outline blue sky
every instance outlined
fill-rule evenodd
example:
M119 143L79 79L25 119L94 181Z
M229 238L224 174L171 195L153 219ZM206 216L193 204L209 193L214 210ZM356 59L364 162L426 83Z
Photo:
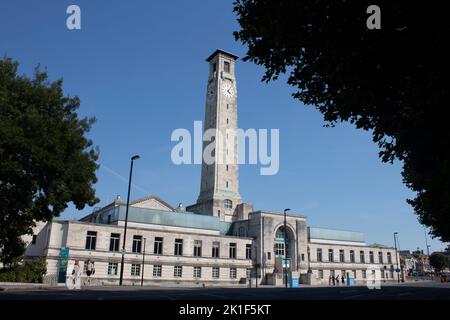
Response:
M100 206L112 201L117 194L125 199L130 156L137 153L143 158L136 162L132 198L142 197L149 193L156 194L173 205L183 202L186 206L195 202L199 191L200 165L173 165L169 154L175 143L170 141L171 132L177 128L193 129L194 120L203 120L208 65L204 60L218 47L244 57L246 48L234 40L232 32L239 29L232 7L232 1L90 1L78 0L30 1L16 0L0 2L0 52L20 61L20 73L30 75L37 64L46 67L52 79L63 78L65 93L79 96L81 101L80 115L95 116L97 121L89 135L100 148L100 162L102 167L98 172L97 194L101 201ZM401 164L382 164L377 155L378 150L369 133L358 130L347 124L341 124L334 128L324 128L321 114L312 107L305 106L290 96L295 91L282 80L268 84L260 82L264 69L251 63L239 61L236 67L238 91L239 128L280 128L280 170L276 176L260 176L258 166L240 166L240 191L244 200L254 204L255 209L280 211L289 206L293 212L307 215L309 225L363 231L366 235L366 242L393 245L393 232L398 231L401 249L425 248L424 231L405 199L414 195L401 183ZM81 7L82 30L69 31L66 27L66 9L72 3ZM62 218L77 219L90 212L92 207L81 212L69 206ZM444 244L428 237L431 250L443 250Z

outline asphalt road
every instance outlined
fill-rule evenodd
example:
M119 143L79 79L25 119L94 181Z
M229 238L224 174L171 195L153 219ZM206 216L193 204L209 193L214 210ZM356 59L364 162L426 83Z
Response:
M79 290L69 290L65 288L31 289L9 289L0 293L0 300L121 300L407 300L414 299L437 300L450 300L450 283L417 283L393 285L382 285L381 289L369 289L363 286L345 287L307 287L287 289L281 288L181 288L121 287L90 287Z

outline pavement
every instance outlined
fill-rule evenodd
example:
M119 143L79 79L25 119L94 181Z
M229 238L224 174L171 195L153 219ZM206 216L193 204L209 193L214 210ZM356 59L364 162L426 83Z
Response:
M450 283L443 283L431 282L391 283L382 283L380 289L370 289L365 286L318 286L301 286L297 288L285 288L261 286L257 288L183 288L139 287L118 287L114 286L108 287L84 287L80 290L70 290L64 287L53 287L45 286L39 287L1 286L6 290L0 291L0 300L412 300L421 299L430 300L450 300Z

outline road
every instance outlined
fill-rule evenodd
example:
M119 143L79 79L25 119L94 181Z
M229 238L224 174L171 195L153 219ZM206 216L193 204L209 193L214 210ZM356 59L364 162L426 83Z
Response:
M0 293L0 300L107 300L405 300L416 299L437 300L450 300L450 283L424 282L422 283L410 283L382 285L381 289L369 289L363 286L343 287L305 287L288 289L271 287L267 288L262 287L258 288L169 288L139 287L89 287L78 290L69 290L64 287L40 289L9 289Z

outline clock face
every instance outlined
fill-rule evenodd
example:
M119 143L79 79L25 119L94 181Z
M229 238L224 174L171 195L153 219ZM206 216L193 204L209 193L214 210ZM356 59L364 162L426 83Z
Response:
M230 98L234 96L234 87L232 82L230 81L224 81L221 88L223 93L225 97Z

